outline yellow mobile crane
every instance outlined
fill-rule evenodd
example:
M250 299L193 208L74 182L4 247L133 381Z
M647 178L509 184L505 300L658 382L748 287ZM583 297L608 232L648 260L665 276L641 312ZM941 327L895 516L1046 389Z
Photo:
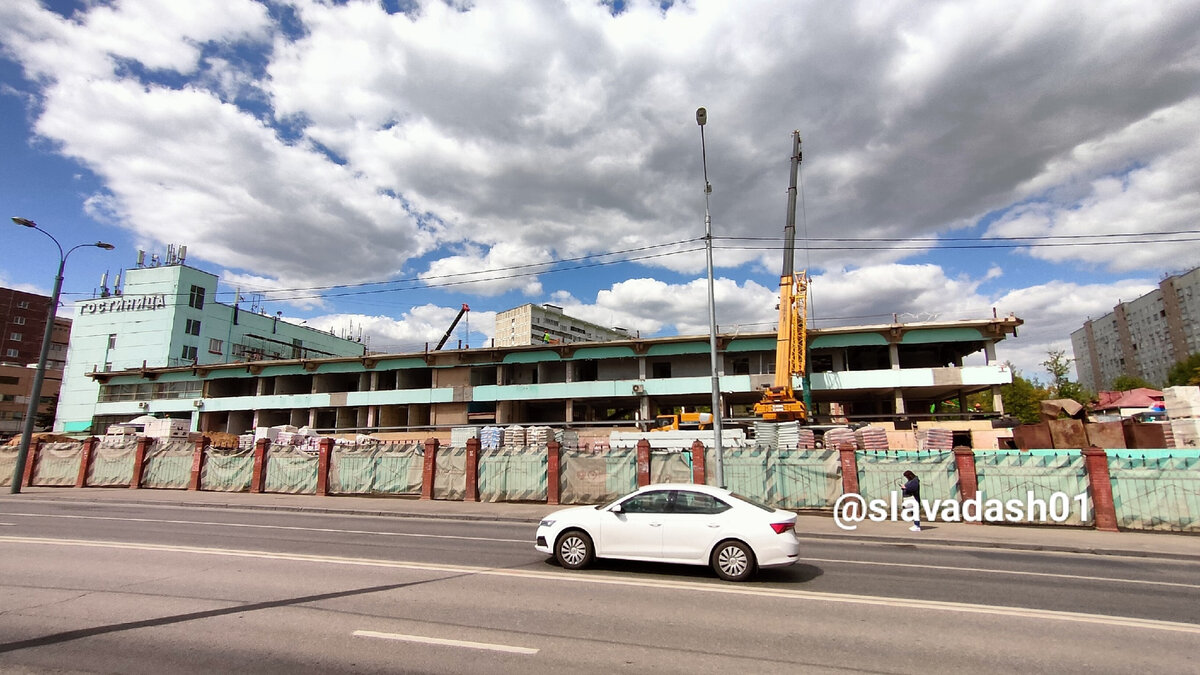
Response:
M795 221L797 194L797 178L799 166L802 159L800 133L794 130L788 199L783 266L780 283L779 313L774 381L772 385L764 385L764 397L754 407L755 414L768 421L806 421L807 413L804 403L796 398L792 383L793 377L805 373L806 345L807 335L806 331L807 277L805 272L794 274Z

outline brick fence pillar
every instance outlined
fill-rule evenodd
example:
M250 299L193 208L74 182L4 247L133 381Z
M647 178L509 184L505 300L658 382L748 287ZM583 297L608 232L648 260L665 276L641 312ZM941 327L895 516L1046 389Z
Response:
M650 445L647 439L642 439L637 442L636 453L637 483L638 487L642 487L650 484Z
M98 441L97 437L91 436L84 441L83 446L78 474L75 487L85 487L87 476Z
M140 484L144 473L146 454L151 443L154 442L152 438L145 436L139 436L137 442L131 479L129 487L132 489L136 489L140 488Z
M958 446L953 449L954 457L959 480L960 496L960 502L975 498L978 492L978 482L973 448ZM982 521L969 520L968 523L979 525Z
M31 441L28 452L22 480L22 487L28 487L32 485L33 476L35 475L35 467L43 444L40 439L35 441Z
M439 445L438 439L431 437L424 442L424 460L423 465L421 494L420 499L425 500L429 500L433 499L433 490L436 471L436 456Z
M550 440L547 445L547 505L558 505L560 502L560 452L561 446L556 440Z
M270 441L268 438L261 438L256 441L254 448L252 478L249 491L252 493L259 493L263 492L265 481L267 452Z
M857 472L856 448L853 443L846 441L841 444L838 449L840 454L840 461L842 473L843 494L855 494L859 493L859 486Z
M465 474L465 492L464 501L473 502L479 502L478 487L478 459L480 443L478 438L469 438L466 443Z
M1104 531L1119 532L1112 492L1110 475L1108 469L1107 455L1104 449L1094 446L1081 449L1091 488L1095 528Z
M210 442L209 437L202 437L196 441L192 468L189 482L188 489L193 491L200 490L202 473L206 452Z
M706 449L703 443L699 440L695 440L691 447L693 483L702 485L706 483Z
M321 496L329 496L329 474L331 463L332 455L335 445L335 439L331 438L324 438L319 442L316 495Z

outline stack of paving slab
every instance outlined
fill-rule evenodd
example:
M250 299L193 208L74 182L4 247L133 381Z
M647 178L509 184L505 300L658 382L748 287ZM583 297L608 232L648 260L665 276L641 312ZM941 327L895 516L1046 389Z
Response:
M824 433L824 447L830 449L840 449L843 443L850 443L856 450L858 447L858 442L855 433L847 427L832 428Z
M1173 440L1173 447L1200 447L1200 387L1192 386L1177 386L1164 389L1164 404L1170 423L1170 429Z
M553 428L546 426L532 426L527 428L525 433L526 441L526 445L534 447L545 447L551 440L555 440L555 434Z
M951 429L939 428L932 428L928 429L919 429L916 435L919 450L934 451L948 451L953 449L953 432Z
M755 443L760 446L769 447L778 447L778 432L779 424L761 421L754 422L754 431Z
M859 429L855 431L855 435L859 448L870 451L887 451L889 447L888 439L886 430L880 427L875 427L867 426Z
M481 449L496 449L500 447L503 436L502 430L496 426L486 426L481 428L479 437Z
M451 429L451 437L450 441L451 447L459 448L466 447L467 441L478 436L479 430L474 427L455 427Z

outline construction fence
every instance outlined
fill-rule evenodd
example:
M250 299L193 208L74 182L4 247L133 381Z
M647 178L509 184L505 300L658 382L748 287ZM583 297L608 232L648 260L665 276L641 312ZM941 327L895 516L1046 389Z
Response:
M844 494L854 493L869 501L894 499L908 470L921 477L922 499L963 502L971 499L1052 503L1060 494L1065 516L1052 524L1135 530L1200 532L1200 449L1104 450L1099 448L1027 450L876 451L856 449L845 443L840 449L809 449L758 445L725 449L721 456L698 441L688 450L652 450L646 442L632 448L583 449L563 447L558 443L481 449L478 439L468 439L466 447L440 446L432 438L426 444L321 440L316 450L261 440L251 449L214 448L201 442L123 437L37 444L31 448L23 471L24 486L113 487L323 495L389 495L428 499L563 504L601 504L650 483L715 483L719 461L727 489L757 501L790 510L830 511ZM10 485L17 458L16 446L0 447L0 485Z

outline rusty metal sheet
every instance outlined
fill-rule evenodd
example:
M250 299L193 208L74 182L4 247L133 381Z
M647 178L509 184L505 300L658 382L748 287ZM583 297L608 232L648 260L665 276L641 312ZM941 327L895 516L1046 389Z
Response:
M1123 449L1127 447L1122 423L1118 421L1085 424L1085 430L1088 444L1094 446L1106 449Z
M1071 449L1088 447L1088 438L1082 421L1074 419L1060 419L1047 422L1054 448L1059 449Z
M1043 422L1038 424L1027 424L1018 426L1013 429L1013 437L1016 447L1022 450L1039 449L1049 449L1054 448L1048 424Z

